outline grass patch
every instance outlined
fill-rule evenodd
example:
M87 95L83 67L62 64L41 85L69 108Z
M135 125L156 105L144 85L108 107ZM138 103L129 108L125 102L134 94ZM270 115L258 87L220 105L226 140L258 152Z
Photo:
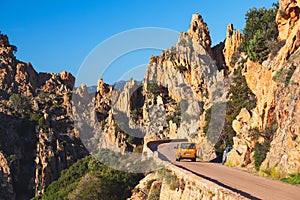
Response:
M265 173L261 175L265 176L275 179L279 179L283 177L282 173L281 173L277 170L276 170L274 166L272 167L271 168L266 170L263 170L260 172Z
M300 185L300 175L299 173L297 174L291 174L289 177L280 179L282 181L287 183L296 185Z

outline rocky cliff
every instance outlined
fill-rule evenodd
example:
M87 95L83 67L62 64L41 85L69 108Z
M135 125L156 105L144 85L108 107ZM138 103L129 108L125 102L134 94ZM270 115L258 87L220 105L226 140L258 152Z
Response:
M13 53L17 50L15 46L9 44L8 37L1 34L0 37L0 90L1 106L0 121L1 125L0 132L0 149L1 155L0 164L1 190L6 190L0 196L5 199L26 199L42 193L51 182L59 177L62 170L68 167L78 159L88 154L84 146L82 145L74 128L72 119L71 98L71 92L73 88L75 79L69 72L62 72L58 74L46 73L37 73L30 63L24 63L16 59Z
M107 85L100 79L97 91L94 99L93 94L88 95L85 86L80 87L73 97L75 110L75 119L77 122L79 133L85 133L82 137L85 144L97 146L89 146L88 149L108 148L114 150L119 148L121 152L130 151L135 151L134 149L143 143L143 138L189 138L187 139L198 141L201 157L206 160L211 159L215 157L213 146L216 141L211 141L207 134L203 133L202 128L206 123L204 110L212 106L210 105L226 100L226 95L224 83L224 71L220 71L211 57L212 53L211 44L208 27L199 14L192 15L191 25L187 32L180 33L178 43L169 49L163 51L161 56L155 56L151 57L146 72L144 80L141 84L133 80L128 81L125 85L123 90L119 90ZM90 141L98 141L98 143L93 143ZM208 133L214 134L213 130ZM219 112L224 112L224 109Z
M276 151L271 151L266 157L262 156L263 160L262 169L278 168L284 174L295 172L299 169L297 162L297 138L294 132L290 133L288 145L294 150L279 149L280 151L291 153L291 162L286 159L286 155L275 154L279 147L275 147L279 140L285 141L280 132L287 132L285 127L283 131L283 124L288 123L290 127L296 128L294 116L297 116L297 95L287 97L288 92L292 91L297 94L297 79L298 31L298 22L295 16L298 4L281 2L277 17L277 21L279 28L279 41L284 40L285 44L276 54L271 56L261 64L251 61L239 50L243 37L239 30L234 30L232 23L228 25L224 42L212 48L208 27L199 14L193 15L189 29L181 33L177 43L169 49L163 51L161 56L151 56L142 85L138 85L132 80L126 83L123 92L112 88L106 89L107 95L99 95L99 89L96 95L97 110L98 122L90 127L96 127L99 120L103 125L103 139L98 148L109 148L122 147L122 152L131 151L138 145L127 141L131 134L148 138L186 138L197 143L199 155L203 160L210 160L216 157L216 151L233 144L233 150L228 156L227 165L245 166L251 169L255 167L258 158L256 154L260 148L265 148L266 153L270 151L267 147L276 148ZM286 108L282 111L283 105L295 105L291 109L290 114L286 113ZM290 24L287 29L284 20L288 20ZM285 173L281 167L285 166ZM104 99L107 103L101 104ZM90 109L92 114L94 109Z
M245 64L244 73L248 85L257 98L256 108L249 110L243 110L233 123L233 127L237 134L234 140L234 149L229 155L228 161L230 165L250 167L254 165L258 150L264 151L268 152L262 164L261 169L267 173L271 170L276 171L278 178L286 175L299 172L299 143L298 139L299 133L298 121L299 115L298 111L299 99L299 73L299 1L280 1L280 7L277 16L277 20L279 31L279 39L285 43L283 47L278 51L275 57L270 57L261 64L249 61ZM266 150L261 150L262 145L268 148Z

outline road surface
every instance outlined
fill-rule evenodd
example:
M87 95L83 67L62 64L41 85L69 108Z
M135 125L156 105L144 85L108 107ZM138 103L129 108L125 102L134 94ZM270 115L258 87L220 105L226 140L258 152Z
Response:
M224 166L219 163L201 162L202 161L192 162L189 160L183 160L180 162L175 161L175 151L174 147L179 143L177 142L171 142L158 145L157 150L160 158L166 161L172 162L175 165L191 172L197 175L207 179L221 186L236 192L247 198L251 199L290 200L300 200L300 186L291 185L280 181L267 178L260 177L256 175L233 168Z

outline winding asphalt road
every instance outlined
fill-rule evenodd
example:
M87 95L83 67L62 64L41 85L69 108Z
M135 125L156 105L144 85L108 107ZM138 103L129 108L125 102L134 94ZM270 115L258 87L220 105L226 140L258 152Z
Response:
M199 176L209 180L219 185L228 189L236 192L247 198L251 199L290 200L300 200L300 186L291 185L289 184L267 178L260 177L234 168L224 166L218 163L203 162L199 161L195 162L191 162L190 160L183 160L180 162L175 161L175 151L174 147L179 143L177 142L172 142L168 143L158 144L157 150L159 157L163 160L168 161L177 166L184 169L189 171Z

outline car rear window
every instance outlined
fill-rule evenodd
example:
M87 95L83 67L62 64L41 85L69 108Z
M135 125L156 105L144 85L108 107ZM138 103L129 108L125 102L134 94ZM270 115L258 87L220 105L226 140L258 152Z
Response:
M194 144L188 143L183 143L182 145L181 143L181 148L184 149L193 149L194 148Z

